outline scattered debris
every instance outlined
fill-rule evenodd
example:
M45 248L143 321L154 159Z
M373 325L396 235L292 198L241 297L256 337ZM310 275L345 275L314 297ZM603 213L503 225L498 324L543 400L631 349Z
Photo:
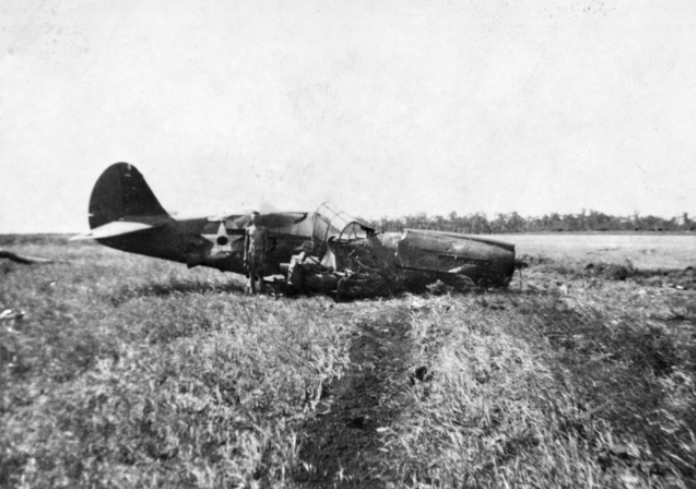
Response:
M605 248L600 248L596 250L588 251L587 254L599 254L604 252L608 252L615 251L619 250L619 247L603 247Z
M428 303L422 300L418 300L414 299L410 305L408 307L411 311L428 310L430 307Z
M426 286L429 293L433 295L445 295L454 291L454 287L450 286L446 284L440 280L438 280L433 283Z
M678 290L696 290L696 269L692 266L688 266L680 270L647 270L635 272L632 278L639 283L643 285L672 288Z
M367 416L358 416L351 419L346 422L346 427L354 429L364 429L366 425L367 420Z
M539 255L520 254L515 261L516 268L526 268L531 266L535 266L549 263L551 261L549 258Z
M22 320L26 315L25 311L21 310L13 309L7 309L0 312L0 321L18 320Z
M419 382L430 382L433 378L433 373L428 371L428 368L425 366L421 366L416 368L410 373L409 378L411 385L415 385Z
M633 274L632 266L614 264L598 263L596 264L591 262L585 266L585 270L592 275L599 275L612 280L624 281Z

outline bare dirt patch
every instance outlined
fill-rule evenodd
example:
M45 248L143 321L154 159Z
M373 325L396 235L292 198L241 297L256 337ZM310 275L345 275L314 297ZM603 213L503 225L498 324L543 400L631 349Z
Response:
M347 487L378 488L385 487L383 468L378 463L382 435L400 412L396 394L401 391L407 381L411 358L410 326L408 312L402 308L380 312L379 316L370 321L360 321L355 330L350 351L351 368L342 378L323 388L315 416L304 425L300 462L295 477L296 482L305 487Z

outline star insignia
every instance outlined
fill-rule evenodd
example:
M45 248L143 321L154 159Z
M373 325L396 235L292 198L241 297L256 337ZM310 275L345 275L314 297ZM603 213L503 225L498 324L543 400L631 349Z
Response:
M232 251L231 241L228 235L223 222L220 222L216 234L200 234L203 238L211 242L213 246L208 253L211 255L222 253L231 253Z

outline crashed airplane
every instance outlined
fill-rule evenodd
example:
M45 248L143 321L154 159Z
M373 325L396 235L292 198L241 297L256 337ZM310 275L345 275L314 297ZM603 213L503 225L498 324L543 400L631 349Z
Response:
M511 244L454 233L425 230L406 229L402 232L379 232L324 203L316 212L286 212L262 214L257 222L268 229L269 247L264 275L280 282L286 293L316 291L352 295L370 295L406 289L419 289L438 280L451 285L465 284L492 287L507 287L515 270L515 247ZM105 170L96 183L89 202L89 218L90 232L70 239L93 239L106 246L128 252L180 262L190 267L204 266L246 275L243 253L245 228L251 223L248 215L229 215L190 219L175 219L164 210L138 170L129 163L115 163Z

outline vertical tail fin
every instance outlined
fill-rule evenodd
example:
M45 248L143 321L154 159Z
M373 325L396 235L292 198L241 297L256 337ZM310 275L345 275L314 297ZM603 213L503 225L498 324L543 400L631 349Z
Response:
M105 170L97 181L91 195L89 206L89 224L92 229L126 217L142 217L169 216L160 204L143 177L136 167L127 163L120 162L112 165Z

